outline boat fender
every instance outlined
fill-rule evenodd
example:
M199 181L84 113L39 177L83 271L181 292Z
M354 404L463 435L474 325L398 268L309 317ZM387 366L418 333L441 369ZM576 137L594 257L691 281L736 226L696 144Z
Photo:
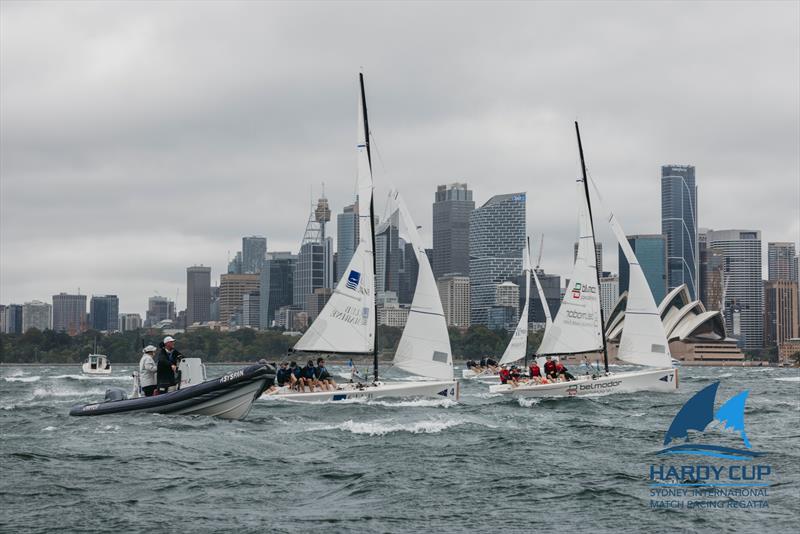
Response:
M127 395L124 389L116 387L113 388L108 388L105 393L105 402L110 402L122 400L127 400Z

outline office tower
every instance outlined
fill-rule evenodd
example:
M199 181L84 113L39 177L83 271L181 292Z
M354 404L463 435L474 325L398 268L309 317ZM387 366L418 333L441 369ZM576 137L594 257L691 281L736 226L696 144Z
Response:
M663 235L655 234L648 235L636 235L626 236L629 243L640 265L656 303L661 302L666 295L667 280L666 269L666 240ZM619 283L619 295L629 289L630 268L621 247L618 247Z
M521 251L525 248L526 234L526 193L515 193L494 196L479 208L471 212L469 226L469 249L470 259L469 268L471 288L471 324L488 325L488 311L494 304L497 284L515 279L522 270L522 262ZM434 258L438 256L438 251L434 251Z
M708 248L717 251L722 255L724 264L724 313L727 332L740 339L740 346L746 350L763 349L763 335L764 289L762 279L761 250L761 240L760 231L750 230L724 230L718 231L708 230L707 235Z
M275 314L278 308L293 304L294 279L297 257L289 252L274 252L268 254L261 273L260 290L261 301L260 306L260 329L266 329L272 327L275 320Z
M437 279L447 274L458 274L469 276L470 260L469 256L470 216L475 208L472 191L468 187L466 183L452 183L437 186L433 208L432 230L433 236L433 248L436 252L432 265L434 277Z
M259 328L260 320L260 291L252 291L254 292L245 293L242 297L242 321L240 325L256 329Z
M595 245L596 263L597 271L601 276L603 272L603 251L602 243L596 241ZM577 258L578 242L574 242L574 249L573 264Z
M402 254L401 243L399 236L399 212L395 211L376 228L375 246L376 254L375 258L376 264L376 297L380 297L382 293L391 291L397 295L399 291L401 258Z
M119 325L122 332L134 331L142 328L142 319L140 314L136 313L124 313L119 315Z
M305 309L307 310L309 320L312 321L318 317L323 308L330 298L333 292L334 291L329 288L324 287L315 289L314 293L307 296L307 300Z
M798 282L798 278L795 248L794 242L770 242L768 245L768 280L786 280Z
M247 274L260 273L265 257L267 249L267 238L260 236L242 237L242 272Z
M2 333L15 334L21 334L23 325L23 305L15 304L10 304L6 306L5 315L5 328Z
M437 280L437 285L446 321L448 326L453 326L464 329L470 326L470 280L468 276L458 275L446 275Z
M219 321L219 286L211 286L210 291L210 299L209 316L209 320L213 322Z
M358 245L360 237L359 233L358 210L358 205L355 203L343 208L343 212L337 215L337 245L336 274L335 281L337 282L343 275Z
M64 293L52 296L53 324L53 330L67 333L72 336L85 331L87 327L86 321L87 301L86 295L72 295Z
M662 221L662 233L667 239L667 291L686 283L693 299L698 299L698 263L697 189L695 179L695 167L687 165L664 165L661 169Z
M175 306L173 301L161 296L153 296L148 299L148 309L146 313L145 326L147 327L154 326L163 321L171 321L175 320Z
M610 276L605 276L600 278L600 291L601 307L603 311L603 317L608 318L620 294L620 277L614 275ZM658 299L656 302L660 302Z
M211 268L203 266L193 266L187 268L187 299L186 318L187 326L192 324L208 322L211 318Z
M233 259L229 261L228 266L227 272L230 274L243 274L243 259L241 251L236 253Z
M255 293L260 291L260 274L231 274L229 273L221 275L220 290L220 322L224 324L235 324L242 325L241 321L243 308L243 296L248 293Z
M24 333L33 328L43 331L51 328L51 319L52 307L50 304L36 300L24 303L22 307L22 322L21 331Z
M764 281L764 302L765 312L764 325L765 347L779 346L790 339L800 337L800 305L798 301L798 282L782 279Z
M301 245L294 274L293 294L293 304L301 308L305 307L308 295L313 294L314 290L321 287L333 288L333 252L332 239L325 236L325 221L330 219L330 214L327 208L327 200L323 198L318 203L317 207L310 215Z
M536 272L540 282L551 317L555 317L560 307L561 299L561 277L557 275L546 274L543 269L538 269ZM529 323L536 323L543 324L547 321L541 300L532 275L531 274L530 281L531 286L528 317ZM521 273L515 281L520 287L521 300L520 301L520 309L524 309L524 291L525 277Z
M90 303L90 318L91 328L95 330L111 332L119 331L119 301L117 295L106 295L102 296L92 296Z
M6 312L7 308L6 305L0 304L0 333L6 333Z
M399 240L400 248L400 260L398 298L399 304L409 304L412 302L416 287L418 276L419 264L417 260L413 245L412 243L406 243L401 239Z

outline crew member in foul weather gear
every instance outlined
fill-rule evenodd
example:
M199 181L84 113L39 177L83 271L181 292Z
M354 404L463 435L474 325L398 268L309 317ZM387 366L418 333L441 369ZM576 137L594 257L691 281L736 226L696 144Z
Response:
M560 378L564 378L566 381L575 380L575 377L569 373L568 369L567 369L560 360L556 365L556 373Z
M505 384L509 382L511 378L511 376L510 372L504 364L499 372L499 376L501 383L501 384Z
M546 378L554 380L556 379L556 362L552 361L551 356L546 356L546 361L544 365L544 370Z
M153 357L157 351L156 347L152 345L148 345L143 350L143 355L139 363L139 383L143 394L148 398L153 395L157 386L157 367Z
M156 359L157 371L157 388L159 393L165 393L172 387L178 385L177 371L179 363L182 358L182 354L175 349L175 339L167 335L164 339Z

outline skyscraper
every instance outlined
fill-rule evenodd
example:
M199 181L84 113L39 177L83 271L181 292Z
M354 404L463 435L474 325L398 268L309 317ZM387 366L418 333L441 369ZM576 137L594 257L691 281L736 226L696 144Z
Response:
M245 293L242 297L242 326L253 328L259 328L260 320L260 291L255 291L253 292Z
M762 279L761 250L761 240L760 231L750 230L724 230L718 231L708 230L707 239L709 249L718 251L722 255L724 263L724 314L727 332L740 338L740 346L746 350L763 349L764 316L764 289Z
M21 333L24 333L33 328L35 328L41 331L51 328L52 322L51 316L52 310L52 305L36 300L24 303L22 307L22 322Z
M61 293L52 297L53 323L53 330L60 332L65 332L71 335L75 335L86 330L86 311L87 299L86 295L70 295L65 293Z
M377 226L375 239L376 283L376 297L380 297L385 292L392 291L396 296L399 292L401 257L401 241L399 237L399 212L395 211Z
M356 203L343 207L343 212L337 215L337 264L335 282L341 278L351 259L359 242L358 205Z
M770 347L780 345L790 339L800 337L800 304L798 304L798 282L782 279L764 281L765 318L764 322L765 346Z
M235 317L241 317L243 309L243 296L248 293L255 293L259 291L260 287L260 274L228 274L221 275L220 290L220 321L224 324L230 324Z
M600 293L601 305L604 317L609 317L610 313L620 294L620 278L615 275L602 277L600 279ZM660 302L658 299L656 302Z
M636 235L626 236L629 243L634 252L647 281L656 303L660 303L666 295L666 240L663 235L655 234L648 235ZM628 290L629 286L630 268L621 247L618 247L619 283L619 295Z
M102 296L92 296L90 303L90 320L92 329L100 331L114 332L119 330L119 298L115 295L106 295Z
M597 270L602 276L603 270L603 247L601 242L595 242L596 266ZM575 241L573 251L574 252L573 259L573 264L577 258L578 247L579 243Z
M265 257L267 249L267 238L260 236L242 237L242 261L241 272L247 274L260 273Z
M768 280L786 280L798 282L798 277L795 248L794 242L768 242Z
M119 321L120 330L123 332L134 331L142 328L142 319L139 313L124 313L120 314Z
M412 243L406 243L401 238L400 242L401 248L399 276L398 301L401 304L409 304L412 302L416 287L418 276L419 264L416 257Z
M169 300L165 297L159 296L153 296L148 299L148 309L146 313L145 325L146 327L153 326L162 321L175 319L175 306L173 301Z
M561 277L558 275L546 274L543 269L538 269L536 273L542 288L545 298L545 305L548 307L551 317L555 317L560 307L561 299ZM546 323L546 318L540 297L531 274L530 284L531 284L529 308L529 323ZM520 275L517 280L518 285L524 289L524 275ZM521 290L522 299L520 303L521 309L524 307L524 291Z
M186 318L187 326L197 323L201 323L208 322L211 318L210 308L211 302L211 268L202 266L187 267L187 301Z
M698 264L697 189L695 179L695 167L687 165L664 165L661 169L662 221L662 233L667 239L667 291L686 283L693 299L698 298Z
M275 318L275 314L278 309L293 303L294 279L297 257L289 252L276 252L267 254L267 258L261 273L260 292L261 301L260 306L260 329L270 328Z
M446 274L459 273L469 277L470 260L469 255L470 216L475 208L472 191L468 187L466 183L452 183L438 186L435 195L435 200L433 204L433 248L436 252L432 266L434 277L438 279Z
M17 304L10 304L6 306L5 321L5 328L4 333L15 334L21 334L23 331L23 305Z
M326 199L320 199L316 209L311 212L304 234L297 260L293 281L293 304L305 310L307 296L313 294L314 290L321 287L333 288L333 253L332 238L325 237L324 230L326 215L329 221L330 215Z
M470 326L470 281L469 277L460 275L446 275L437 280L437 285L446 321L448 326L454 326L460 328L466 328Z
M494 305L496 286L503 282L516 279L522 269L522 251L525 247L526 225L526 193L515 193L494 196L470 214L469 231L469 268L471 288L471 324L488 325L488 310ZM440 254L435 249L434 259Z

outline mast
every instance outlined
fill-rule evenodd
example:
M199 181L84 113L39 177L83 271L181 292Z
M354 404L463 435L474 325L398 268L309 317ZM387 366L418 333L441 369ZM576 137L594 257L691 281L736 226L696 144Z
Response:
M591 253L596 256L596 241L592 213L590 196L584 156L581 140L578 122L575 120L575 126L579 151L586 199L589 215L589 220L592 232L592 249ZM602 306L600 306L600 320L601 334L603 345L604 367L607 374L609 370L607 348L604 320ZM595 258L595 271L597 284L598 298L600 298L600 280L599 273L597 269L597 262Z
M359 78L364 125L366 150L371 176L372 172L370 142L370 133L368 124L368 120L363 73L359 73ZM374 200L374 194L370 194L370 231L372 251L373 276L377 278L376 252L375 233ZM375 334L373 337L373 373L374 381L378 382L378 327L377 298L373 298L374 306L373 312L375 319ZM373 292L377 287L377 279L373 285Z

